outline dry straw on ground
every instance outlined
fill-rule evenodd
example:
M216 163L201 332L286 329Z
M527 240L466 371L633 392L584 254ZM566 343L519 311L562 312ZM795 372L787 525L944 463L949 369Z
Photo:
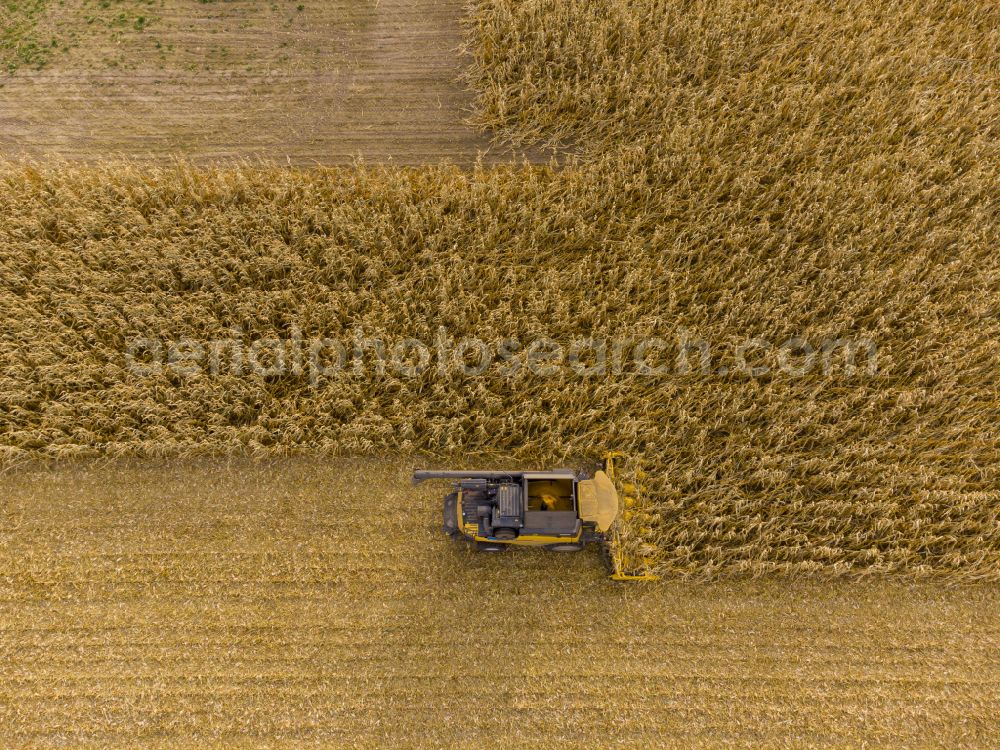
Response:
M698 585L669 580L658 586L621 586L605 579L596 554L554 555L540 551L480 556L445 540L425 509L437 500L439 487L409 487L410 460L292 458L275 461L180 460L69 464L4 478L5 524L0 531L0 742L6 748L416 748L576 750L581 747L657 748L926 746L994 748L1000 741L1000 668L997 620L984 615L1000 608L1000 588L992 586L772 580Z
M997 181L996 10L985 3L920 3L901 9L860 4L769 5L578 2L514 3L478 3L470 15L471 81L480 92L478 121L512 140L575 143L583 156L565 168L283 170L261 167L213 169L6 165L0 194L0 297L8 319L0 345L0 421L6 458L97 453L287 452L488 454L523 463L574 459L614 447L641 457L650 476L652 513L632 523L629 544L664 573L880 572L996 578L1000 572L1000 506L997 363L1000 346ZM237 326L245 338L341 336L360 326L367 335L432 340L440 324L457 336L571 339L583 335L676 340L681 331L712 343L720 366L747 337L870 338L879 348L877 374L813 371L804 377L721 375L562 377L424 374L420 379L346 371L314 388L302 377L136 376L125 370L124 351L135 337L218 339Z

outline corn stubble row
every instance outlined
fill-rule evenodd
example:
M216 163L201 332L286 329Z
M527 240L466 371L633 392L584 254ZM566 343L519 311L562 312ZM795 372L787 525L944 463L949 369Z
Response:
M985 3L918 2L902 9L859 4L548 2L479 2L469 12L469 82L478 92L476 121L512 141L572 144L578 153L557 166L314 169L297 172L250 164L214 169L5 165L0 193L0 299L8 316L0 342L0 427L5 460L97 453L159 455L224 452L365 454L420 451L442 456L486 456L521 464L569 463L617 448L642 463L649 493L621 531L625 559L661 574L884 573L996 579L1000 570L1000 388L997 384L1000 288L996 194L1000 113L990 50L996 48L997 11ZM492 367L478 376L431 367L417 376L350 366L312 383L301 375L130 373L123 354L136 338L252 341L290 336L434 341L441 333L485 340L695 338L711 343L713 369L648 376L629 368L582 376L564 369L553 377ZM867 338L878 346L877 368L749 375L734 366L733 351L754 336L768 341Z

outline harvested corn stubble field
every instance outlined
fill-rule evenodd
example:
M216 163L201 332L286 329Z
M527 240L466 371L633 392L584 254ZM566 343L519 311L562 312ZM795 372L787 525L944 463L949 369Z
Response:
M485 557L443 540L436 520L420 510L437 502L435 488L408 488L409 461L298 459L267 461L181 460L74 464L28 469L5 481L0 549L0 742L6 747L516 747L537 748L620 747L990 746L1000 742L995 717L1000 709L1000 636L994 614L1000 604L995 586L969 585L949 589L936 583L761 581L704 585L670 581L652 586L614 584L604 578L597 554L557 555L531 551Z
M473 163L479 151L489 151L489 137L462 121L472 96L457 80L464 62L460 55L462 2L458 0L202 0L6 0L0 4L0 154L40 159L56 157L91 162L118 155L156 163L177 155L197 163L236 158L264 158L297 165L351 163L356 157L418 165L448 159L461 163ZM493 149L489 158L508 160L511 154Z

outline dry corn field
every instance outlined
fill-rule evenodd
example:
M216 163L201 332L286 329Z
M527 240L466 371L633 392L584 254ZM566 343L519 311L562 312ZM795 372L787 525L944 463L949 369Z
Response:
M857 212L881 212L880 220L809 252L765 228L740 228L737 204L723 201L714 213L626 173L588 166L558 170L530 167L322 170L74 168L10 168L3 184L3 306L7 313L0 378L6 460L98 454L182 455L219 452L351 454L414 453L505 457L520 464L579 463L614 447L640 459L649 477L649 504L629 543L661 573L701 576L771 572L894 572L962 578L997 577L1000 567L997 415L998 277L985 191L966 213L943 209L933 232L915 206L895 213L858 199ZM618 340L657 336L674 343L682 327L713 343L723 364L746 331L778 341L797 334L815 342L860 333L878 343L877 372L836 361L801 376L703 373L643 375L634 366L584 377L563 367L551 375L493 365L477 376L431 366L415 374L378 366L369 348L323 377L293 370L297 335L305 341L379 339L390 349L404 339L570 340L579 335ZM816 182L809 211L789 208L788 231L821 238L850 197L836 186ZM277 373L236 368L228 344L213 372L210 342L230 340L239 352L276 340L289 366ZM204 342L205 355L166 363L167 352L133 351L140 368L127 366L126 352L139 340ZM667 230L663 212L694 213L686 229Z
M997 587L878 582L814 583L775 580L742 583L625 585L606 580L596 554L515 553L485 556L443 539L435 517L412 510L436 503L435 489L410 490L406 461L287 459L271 462L207 460L73 465L27 471L6 482L0 554L0 743L5 747L533 747L872 746L983 747L1000 743L1000 637Z
M1000 676L996 585L1000 572L1000 7L988 2L481 0L472 3L234 2L0 0L0 562L0 746L615 746L996 745ZM440 534L440 488L408 488L411 465L585 469L611 449L627 453L629 479L644 471L644 492L616 526L616 551L628 572L656 572L659 584L613 586L600 553L475 555ZM222 158L265 156L293 166Z

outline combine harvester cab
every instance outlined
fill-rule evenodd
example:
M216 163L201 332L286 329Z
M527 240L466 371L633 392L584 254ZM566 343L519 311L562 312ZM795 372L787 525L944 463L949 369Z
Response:
M641 579L648 580L650 576L627 575L621 568L620 553L616 562L615 542L621 520L622 503L615 480L615 454L609 454L604 467L591 477L580 477L568 469L541 471L414 471L413 485L429 480L451 480L454 489L444 498L443 523L445 532L454 538L463 538L485 552L497 552L508 546L534 546L560 552L580 551L590 542L602 543L608 551L612 567L612 578L618 580Z

